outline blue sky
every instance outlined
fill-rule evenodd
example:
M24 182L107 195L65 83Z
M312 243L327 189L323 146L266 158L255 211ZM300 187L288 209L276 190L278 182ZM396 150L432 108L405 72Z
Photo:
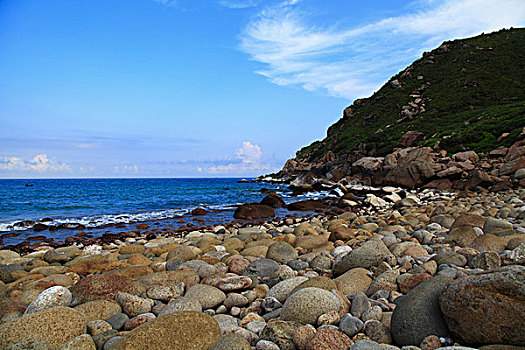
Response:
M281 0L1 0L0 8L0 178L91 177L191 177L254 176L278 170L299 148L325 136L327 127L340 117L344 108L357 98L369 96L391 76L443 41L511 27L523 26L525 22L525 2L516 0L421 0L417 1Z

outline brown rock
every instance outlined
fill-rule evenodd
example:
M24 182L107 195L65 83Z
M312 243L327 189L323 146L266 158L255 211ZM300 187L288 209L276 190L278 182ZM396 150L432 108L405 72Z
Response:
M479 215L464 213L463 213L458 216L454 222L451 227L451 229L454 228L463 226L478 227L482 228L484 224L486 219L483 217Z
M515 173L517 169L525 168L525 156L521 156L519 157L514 159L503 164L499 169L498 175L500 176L507 175L511 175Z
M424 135L423 133L416 131L409 131L403 135L400 139L398 143L398 147L404 148L413 146L417 142L423 139Z
M195 208L197 209L192 210L191 215L196 216L202 216L207 214L207 211L205 209L198 207L200 208Z
M97 320L106 320L117 314L122 312L122 308L116 301L112 300L96 300L90 302L84 303L79 305L74 308L84 320L86 322Z
M292 203L287 206L287 209L291 211L316 211L321 210L326 208L325 204L319 201L315 200L303 200L305 201L300 201Z
M405 148L397 153L397 164L388 169L385 165L387 172L385 179L386 183L394 185L400 185L412 188L419 185L422 185L426 179L433 177L435 174L434 169L435 165L431 148L427 147L421 147L417 148Z
M174 313L159 317L136 328L125 335L116 343L112 349L117 350L182 349L189 350L197 350L208 349L218 341L221 337L218 323L210 316L203 313L187 311Z
M109 300L113 300L118 292L124 292L136 295L140 295L145 289L144 285L131 278L117 274L102 274L100 275L90 275L81 280L71 287L70 290L74 297L82 303L95 300L105 299Z
M326 290L330 290L337 289L337 286L335 282L329 278L325 276L317 276L319 277L314 277L303 282L295 287L289 294L290 295L302 289L312 287L320 288Z
M353 344L352 340L345 334L337 330L329 328L320 328L315 334L308 345L306 350L346 350L350 348Z
M309 235L307 236L303 236L298 238L295 243L295 247L299 247L303 248L307 250L310 250L321 247L327 244L328 243L328 239L324 236L320 235Z
M145 251L145 247L142 245L132 245L128 246L121 246L119 250L119 253L122 254L129 254L142 253Z
M432 276L426 273L408 274L408 273L399 276L396 280L400 290L404 295L426 280L431 278Z
M433 350L441 347L441 343L439 337L438 337L434 335L431 335L424 338L419 347L423 350Z
M430 182L423 186L421 188L438 189L444 191L450 191L453 187L453 182L448 179L438 179Z
M236 209L233 216L237 219L248 220L263 218L273 217L275 216L275 212L273 208L269 206L265 205L257 204L243 204Z
M292 321L284 321L277 319L271 319L267 324L267 325L260 334L260 338L264 340L268 340L273 342L278 345L280 350L294 350L295 346L293 340L293 336L302 325L300 323Z
M308 326L302 326L294 333L293 337L293 341L296 346L298 350L306 350L310 342L315 334L315 329L312 328L314 327Z
M462 226L454 228L450 231L445 240L445 242L454 245L462 247L466 247L475 240L479 236L476 232L472 227L468 226Z
M369 271L363 268L355 268L346 272L340 276L334 279L335 282L339 291L346 295L353 295L357 293L366 291L372 282L372 279L368 275Z
M507 240L502 237L497 236L492 234L485 234L480 236L475 239L470 243L469 247L476 249L480 252L493 251L500 253L506 248Z
M57 307L48 309L22 317L6 324L0 326L0 347L6 348L22 340L29 338L39 338L47 342L51 349L56 349L63 344L72 339L86 332L86 326L84 321L76 311L70 308L64 307Z
M194 284L199 283L200 279L198 274L194 270L190 269L179 269L181 270L169 271L164 271L158 272L148 275L137 277L136 279L146 285L149 285L157 283L176 283L183 282L190 285Z
M236 255L227 260L228 269L230 273L231 272L239 275L243 273L246 268L250 263L250 261L240 255Z
M180 246L174 248L170 251L169 252L166 258L166 262L167 261L174 259L181 259L185 261L187 261L195 259L196 255L195 250L188 246Z
M388 344L392 344L392 336L388 327L379 321L375 320L370 320L365 323L365 334L372 340L378 343Z
M109 275L113 274L117 274L132 278L152 274L153 272L152 268L146 266L136 265L110 271L105 274ZM148 258L143 257L146 259ZM144 255L139 255L142 256Z
M496 344L525 345L525 333L522 328L525 323L525 266L513 266L462 278L451 283L440 296L440 306L450 331L467 343L473 345Z
M81 256L76 258L68 263L67 264L70 272L74 272L80 275L85 275L93 273L102 271L106 271L106 269L111 263L116 261L117 257L111 254L105 256L101 255L97 255Z
M455 161L462 162L469 160L472 162L477 162L479 161L479 157L475 151L464 151L466 152L461 152L457 153L452 156Z
M273 208L281 208L286 206L286 205L283 199L278 195L274 192L270 192L260 203L260 204L269 206Z

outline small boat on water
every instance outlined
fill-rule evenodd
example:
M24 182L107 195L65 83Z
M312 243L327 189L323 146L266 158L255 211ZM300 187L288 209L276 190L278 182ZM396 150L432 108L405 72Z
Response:
M26 182L25 187L32 187L35 185L27 183Z

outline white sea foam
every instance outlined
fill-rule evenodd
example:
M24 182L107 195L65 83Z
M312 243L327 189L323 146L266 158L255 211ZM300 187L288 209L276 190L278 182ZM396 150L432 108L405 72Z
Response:
M53 227L61 224L81 224L87 227L98 227L110 224L114 224L158 220L172 218L186 214L191 211L188 209L169 209L165 210L161 210L138 213L125 213L101 215L72 218L58 218L50 222L45 222ZM14 222L0 224L0 232L11 231L20 231L32 228L32 226L28 227L16 227L15 223L20 221L12 221Z

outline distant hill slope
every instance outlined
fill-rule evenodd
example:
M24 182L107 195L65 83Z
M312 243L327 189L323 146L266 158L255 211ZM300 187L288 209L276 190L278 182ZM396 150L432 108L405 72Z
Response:
M333 163L352 162L365 156L383 156L392 152L399 144L401 137L408 131L416 131L416 145L438 148L453 153L468 149L478 152L488 152L500 146L509 146L516 141L525 123L525 28L511 29L464 39L445 42L437 49L424 53L422 57L393 77L378 91L368 98L356 100L353 104L344 110L343 117L330 127L324 140L315 142L297 152L296 161L303 164L315 163L328 157Z

